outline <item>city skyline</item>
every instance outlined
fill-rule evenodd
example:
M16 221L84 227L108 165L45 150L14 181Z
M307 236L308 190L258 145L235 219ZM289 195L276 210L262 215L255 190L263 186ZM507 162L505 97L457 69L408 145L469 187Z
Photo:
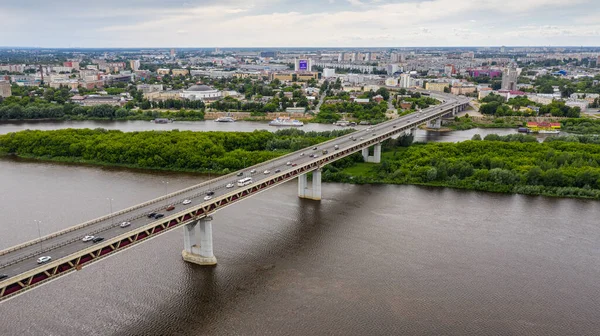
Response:
M0 34L0 46L55 48L150 48L171 46L184 48L231 47L247 48L256 47L367 47L492 46L598 46L600 28L593 0L575 0L567 3L557 0L534 0L525 2L513 0L497 1L438 0L405 2L386 0L346 0L306 1L301 4L289 0L219 1L206 0L200 1L120 1L108 0L99 4L91 3L82 8L78 2L70 0L54 3L32 0L22 2L10 1L0 5L0 18L9 29ZM43 23L23 25L24 20Z

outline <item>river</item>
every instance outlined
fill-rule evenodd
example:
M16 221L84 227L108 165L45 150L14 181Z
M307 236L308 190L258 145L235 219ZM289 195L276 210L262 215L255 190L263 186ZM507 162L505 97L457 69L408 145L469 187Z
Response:
M0 335L416 335L597 335L600 328L600 225L600 208L597 201L523 196L413 186L324 184L322 202L297 199L297 184L289 182L216 213L213 225L215 252L219 264L214 268L204 268L182 261L182 230L171 232L0 304ZM200 182L208 177L190 174L155 172L4 159L0 160L3 214L0 224L0 249L38 237L35 220L41 220L40 230L43 235L146 200Z
M224 131L251 132L255 130L264 130L275 131L282 128L270 126L265 122L243 122L224 123L211 121L182 121L165 124L157 124L147 121L24 121L0 122L0 134L22 131L27 129L38 130L51 130L71 128L102 128L127 132L157 130L170 130L175 129L197 131ZM481 129L477 128L472 130L445 132L435 132L418 129L416 134L415 141L426 142L452 142L470 140L475 133L483 136L490 134L504 135L517 133L517 129ZM330 124L307 123L299 129L306 131L321 131L338 130L344 128ZM543 134L535 136L541 140L548 136ZM363 129L369 126L355 126L354 129Z

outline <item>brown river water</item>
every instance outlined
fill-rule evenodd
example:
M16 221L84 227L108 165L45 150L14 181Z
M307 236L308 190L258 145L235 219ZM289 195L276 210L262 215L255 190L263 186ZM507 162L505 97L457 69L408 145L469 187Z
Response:
M324 184L322 202L297 199L297 185L292 181L215 213L213 225L216 268L205 268L182 261L183 232L173 231L0 304L0 335L599 335L600 323L600 207L597 201L524 196L410 186L387 186ZM0 250L38 236L35 220L41 220L42 235L115 211L205 180L207 176L34 162L25 160L0 159L2 219L0 223Z

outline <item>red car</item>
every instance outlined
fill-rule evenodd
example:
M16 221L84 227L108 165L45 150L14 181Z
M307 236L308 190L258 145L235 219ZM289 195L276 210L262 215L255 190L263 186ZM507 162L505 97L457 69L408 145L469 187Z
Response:
M165 209L167 210L165 211L171 211L175 209L176 208L172 205L171 205Z
M292 166L293 167L298 165L296 163L292 163L291 167Z

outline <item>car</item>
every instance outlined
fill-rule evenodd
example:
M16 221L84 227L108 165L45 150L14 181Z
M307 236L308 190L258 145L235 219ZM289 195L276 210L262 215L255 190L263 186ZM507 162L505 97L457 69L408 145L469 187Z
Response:
M306 153L301 153L300 156L304 156L305 154Z
M158 219L164 217L164 214L159 213L153 218Z
M214 195L214 191L209 191L205 194L209 196L210 196Z
M336 145L334 146L334 150L336 150L340 148L338 147L340 146Z
M212 197L208 195L204 197L204 200L207 201L211 199L212 199Z
M233 188L235 185L232 183L228 183L226 186L226 188Z
M297 166L297 163L292 163L291 167L292 166L293 167Z
M37 263L40 264L42 264L48 262L52 259L50 256L42 256L37 259Z
M4 274L0 274L0 280L8 277L8 275Z
M173 205L171 205L167 207L166 210L167 211L171 211L175 209L175 206Z
M124 221L126 222L122 222L120 225L121 228L122 226L122 228L130 226L132 224L128 221Z
M316 153L313 157L313 158L317 158L318 156Z
M292 164L289 160L286 164L287 165L291 165Z
M398 126L394 125L393 128L396 128Z
M187 199L183 201L182 204L186 205L191 203L191 200Z
M97 237L92 240L93 243L97 243L104 240L104 238L102 237Z
M243 172L240 172L236 175L239 176L243 176Z
M96 237L88 235L87 235L81 239L83 240L81 241L86 242L92 240Z
M363 136L362 138L361 136L360 140L364 140Z
M153 213L148 214L147 217L149 218L153 218L158 214L155 212L151 212Z
M270 173L270 171L268 170L266 170L263 172L265 175Z
M318 148L319 147L314 147L313 150L317 150Z
M250 174L255 174L256 173L256 169L252 169L250 172Z
M274 172L274 173L278 173L282 171L280 169L276 169Z
M352 141L356 141L357 139L356 138L352 138Z
M308 156L311 158L315 157L315 154L312 154Z
M376 136L376 133L373 133L372 136Z

